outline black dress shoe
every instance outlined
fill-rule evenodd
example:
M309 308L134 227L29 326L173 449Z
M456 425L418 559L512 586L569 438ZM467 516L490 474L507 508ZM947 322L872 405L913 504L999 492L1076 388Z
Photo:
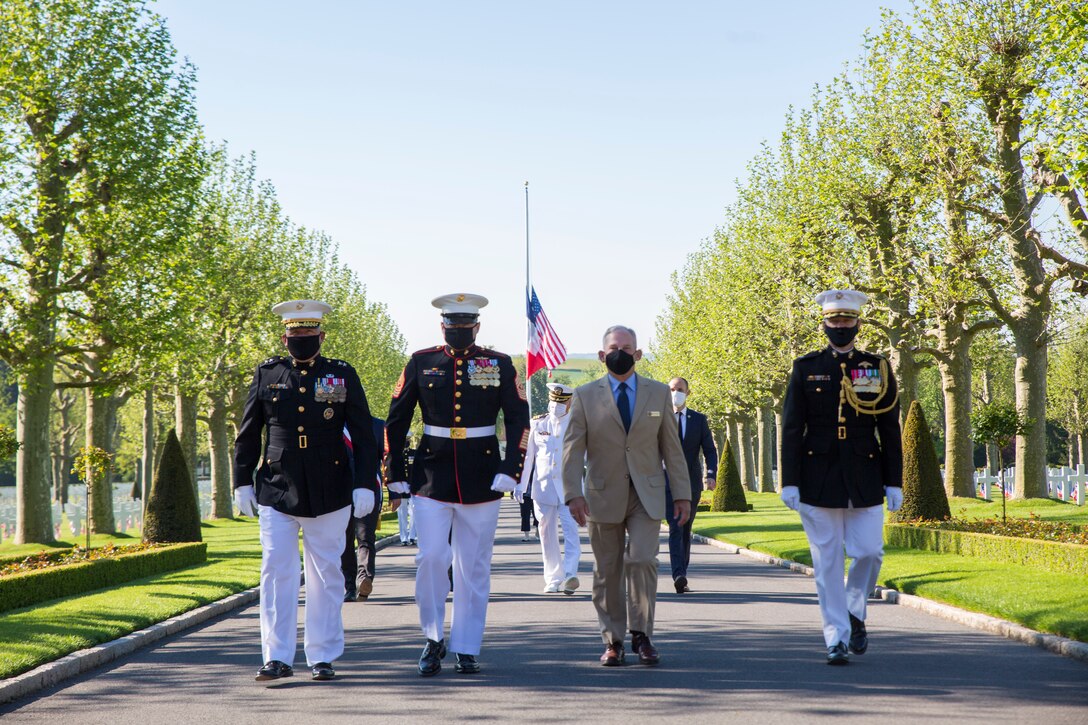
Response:
M480 672L480 666L475 656L468 654L463 654L457 653L456 657L455 672L462 674L474 674Z
M320 662L311 667L312 677L313 680L332 680L335 676L335 672L331 664L326 662Z
M851 624L851 632L849 642L849 652L853 654L860 655L864 654L867 650L868 644L866 627L864 621L859 619L852 614L849 615Z
M688 585L688 581L686 576L681 575L674 580L674 586L677 594L682 594L691 591Z
M832 665L846 665L849 661L849 657L846 643L840 642L835 645L827 648L827 664Z
M441 671L441 659L445 656L447 652L444 640L436 641L428 639L424 650L419 660L418 667L419 674L424 677L436 675Z
M256 677L256 681L262 681L273 680L285 677L289 677L293 675L293 671L292 667L281 661L273 660L268 662L260 668Z
M649 637L644 633L636 631L632 631L632 649L638 656L638 660L640 664L651 666L657 666L660 662L660 658L658 652L651 642Z
M356 601L357 595L356 590L346 590L344 598L344 602L352 602Z

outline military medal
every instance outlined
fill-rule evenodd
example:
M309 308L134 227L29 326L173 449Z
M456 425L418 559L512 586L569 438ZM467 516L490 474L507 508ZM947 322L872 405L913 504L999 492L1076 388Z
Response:
M497 359L476 358L468 361L468 375L470 385L483 387L492 386L498 387L500 383L500 369Z
M334 416L334 409L330 407L324 410L323 414L324 420L331 420Z

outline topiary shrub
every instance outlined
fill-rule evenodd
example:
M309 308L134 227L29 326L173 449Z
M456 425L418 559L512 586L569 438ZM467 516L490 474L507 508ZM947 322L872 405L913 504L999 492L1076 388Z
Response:
M899 511L890 513L891 521L906 521L916 519L942 519L950 517L950 508L929 429L921 405L916 401L912 401L903 431L903 503Z
M166 437L148 496L144 521L143 541L153 543L182 542L194 542L201 541L199 506L193 488L188 467L175 430L171 429Z
M712 511L739 511L743 512L749 510L746 499L744 487L741 483L735 455L729 442L725 440L719 462L719 473L718 482L714 492Z

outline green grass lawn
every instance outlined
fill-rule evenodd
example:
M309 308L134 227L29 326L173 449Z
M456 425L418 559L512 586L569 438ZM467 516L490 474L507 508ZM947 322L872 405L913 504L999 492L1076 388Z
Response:
M202 527L203 540L208 543L208 560L204 564L65 599L53 601L0 615L0 679L10 677L78 650L112 640L240 591L256 586L259 580L261 553L256 519L205 521ZM19 553L30 553L47 548L39 544L16 546L0 545L0 556ZM378 538L397 532L396 514L384 513L378 532ZM139 539L128 536L92 537L93 546L110 542L133 543ZM57 546L70 545L75 542L63 542Z
M879 583L897 590L1013 621L1038 630L1088 642L1088 583L1080 576L1049 573L1028 567L991 563L983 559L887 546ZM696 533L786 559L811 565L811 557L798 514L782 505L777 495L746 492L746 497L755 509L747 513L721 513L699 512L693 526ZM1009 501L1009 516L1026 516L1030 512L1044 518L1088 525L1088 510L1058 500ZM1000 517L1001 503L956 498L949 502L954 515L973 518Z

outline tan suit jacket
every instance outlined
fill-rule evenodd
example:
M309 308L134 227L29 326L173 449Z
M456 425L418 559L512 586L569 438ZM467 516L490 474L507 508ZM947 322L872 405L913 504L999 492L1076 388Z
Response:
M625 432L607 375L574 390L563 450L563 486L565 503L581 495L587 499L590 520L599 523L619 523L625 520L632 483L649 517L661 519L665 516L665 467L674 500L691 500L691 489L688 471L679 437L668 386L636 374L626 382L636 384L635 405L630 431ZM586 471L583 493L583 467Z

